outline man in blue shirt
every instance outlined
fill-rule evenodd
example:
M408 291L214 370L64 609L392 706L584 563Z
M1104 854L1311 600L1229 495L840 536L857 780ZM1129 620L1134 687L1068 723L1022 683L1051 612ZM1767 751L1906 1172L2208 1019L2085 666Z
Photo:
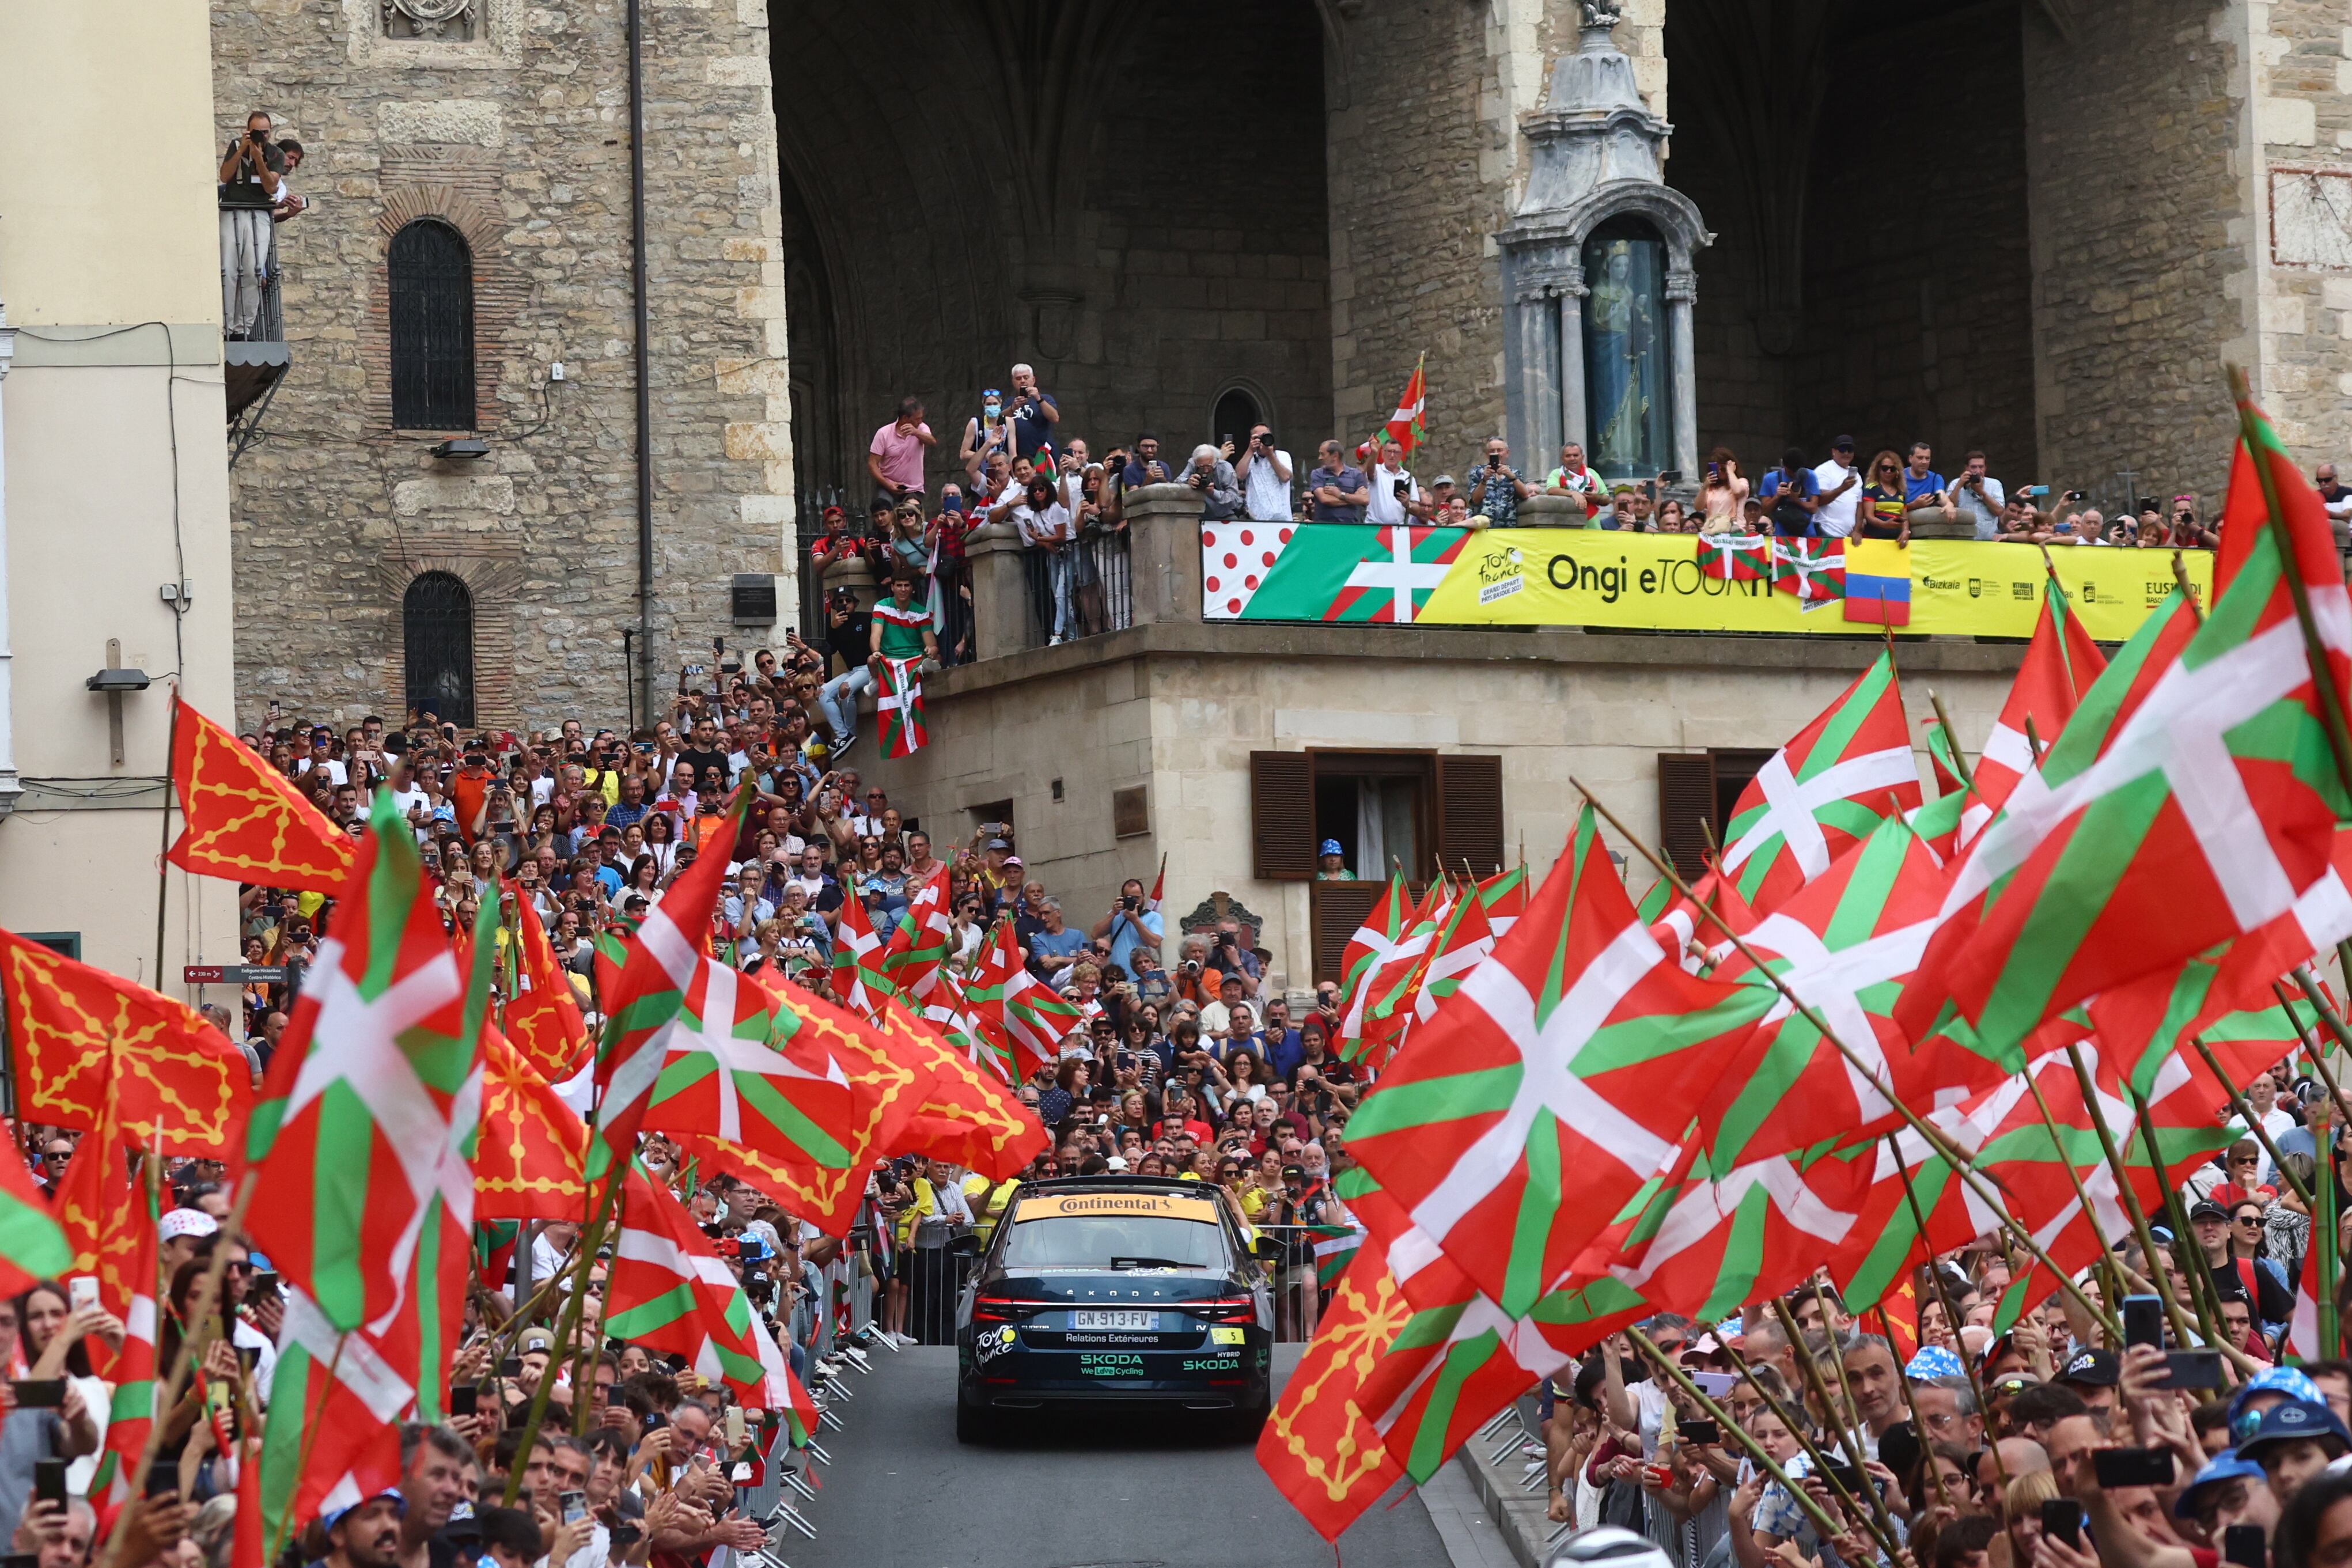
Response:
M1139 879L1129 879L1122 884L1119 900L1089 933L1095 939L1109 939L1108 961L1131 975L1136 973L1132 959L1137 944L1146 942L1156 950L1164 934L1164 922L1159 911L1144 910L1144 888Z
M1906 512L1915 530L1924 521L1920 514L1932 510L1948 521L1956 516L1957 509L1951 500L1945 477L1932 469L1932 449L1926 441L1916 441L1911 447L1904 477Z
M1815 515L1820 508L1819 485L1801 449L1793 447L1785 451L1780 466L1764 475L1757 492L1775 535L1781 537L1810 537L1816 533Z
M1313 500L1310 520L1319 523L1358 524L1363 521L1369 496L1369 485L1363 471L1346 463L1342 445L1337 440L1325 440L1318 450L1322 463L1309 475L1309 491Z
M1034 368L1024 363L1012 366L1013 394L1008 414L1013 429L1015 457L1031 457L1052 439L1052 426L1060 419L1056 399L1039 389Z
M1042 928L1030 937L1031 971L1050 984L1057 982L1063 971L1075 962L1087 948L1087 939L1085 934L1064 924L1059 900L1049 897L1041 901Z
M1286 1079L1305 1058L1300 1032L1289 1025L1286 1002L1276 996L1265 1002L1264 1044L1267 1063L1276 1079Z

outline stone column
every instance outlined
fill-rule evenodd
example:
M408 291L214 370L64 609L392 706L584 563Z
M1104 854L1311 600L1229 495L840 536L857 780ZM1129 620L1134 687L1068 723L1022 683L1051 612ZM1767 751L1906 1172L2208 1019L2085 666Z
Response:
M870 611L880 596L880 584L871 565L862 555L847 554L833 560L824 570L824 581L828 589L847 588L854 594L859 611Z
M1681 471L1686 483L1696 479L1698 466L1696 398L1695 309L1696 272L1685 267L1668 269L1664 290L1668 307L1674 384L1673 466Z
M1202 577L1201 532L1202 494L1185 484L1170 483L1146 486L1124 492L1123 513L1129 533L1133 626L1201 623L1202 616Z
M981 661L1023 652L1027 645L1027 612L1024 550L1017 531L1010 522L985 523L967 535L966 547L971 580L974 622L974 658Z
M1591 445L1586 402L1586 378L1581 331L1581 301L1587 293L1580 264L1570 263L1559 286L1559 307L1561 378L1560 388L1562 420L1559 445L1575 442L1590 452Z
M1516 289L1512 308L1519 371L1519 394L1510 401L1516 427L1507 432L1515 451L1527 455L1528 460L1557 447L1561 407L1549 372L1551 352L1552 320L1550 279L1529 268Z

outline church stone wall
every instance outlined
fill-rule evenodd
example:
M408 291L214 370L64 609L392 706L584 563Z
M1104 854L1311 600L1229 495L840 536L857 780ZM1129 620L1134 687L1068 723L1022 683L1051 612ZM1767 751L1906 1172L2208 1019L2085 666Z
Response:
M294 184L314 205L278 231L291 370L234 474L239 719L252 724L270 699L308 716L397 710L404 689L401 595L418 571L452 570L474 588L477 713L483 724L541 726L571 715L617 725L627 713L622 627L636 621L636 524L625 9L615 0L549 9L477 0L470 37L388 37L381 0L214 0L214 86L223 142L247 107L267 108L309 152ZM793 477L766 11L749 0L650 0L644 10L656 546L655 683L658 692L715 633L738 638L726 616L731 574L790 572ZM424 448L445 434L391 430L383 258L392 232L420 215L452 222L474 248L478 427L492 454L471 463L436 463Z
M2275 0L2266 7L2267 35L2258 56L2255 122L2262 142L2260 179L2250 183L2253 218L2246 226L2263 276L2257 319L2261 336L2260 394L2284 439L2306 461L2347 458L2347 400L2352 400L2352 26L2344 5L2317 0Z

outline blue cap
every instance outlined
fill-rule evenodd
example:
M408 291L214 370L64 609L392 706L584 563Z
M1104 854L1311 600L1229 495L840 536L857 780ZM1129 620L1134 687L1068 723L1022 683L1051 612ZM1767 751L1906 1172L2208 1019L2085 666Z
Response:
M1905 1376L1914 1381L1937 1377L1960 1377L1965 1375L1965 1370L1958 1356L1950 1349L1937 1345L1928 1345L1921 1348L1905 1366Z
M1318 850L1318 856L1334 855L1344 855L1344 851L1340 844L1335 839L1328 838L1323 840Z
M2305 1439L2334 1442L2332 1458L2352 1449L2352 1436L2325 1403L2290 1400L2266 1410L2253 1436L2236 1444L2235 1453L2258 1464L2262 1461L2260 1450L2275 1444Z
M2224 1449L2209 1460L2190 1483L2177 1498L2174 1510L2177 1518L2194 1519L2200 1493L2210 1485L2231 1479L2242 1479L2259 1482L2264 1479L2260 1466L2239 1456L2235 1449Z
M2231 1395L2227 1410L2229 1430L2233 1443L2242 1443L2252 1435L2256 1423L2250 1418L2241 1430L2241 1420L2247 1401L2256 1394L2266 1392L2278 1393L2292 1400L2325 1405L2325 1395L2302 1371L2290 1367L2270 1367L2255 1373Z

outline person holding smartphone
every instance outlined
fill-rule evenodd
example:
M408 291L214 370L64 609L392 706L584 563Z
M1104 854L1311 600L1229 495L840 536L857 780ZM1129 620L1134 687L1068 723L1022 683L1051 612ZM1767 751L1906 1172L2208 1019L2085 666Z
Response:
M1508 444L1498 436L1486 442L1482 466L1472 470L1467 488L1469 511L1486 517L1492 527L1509 527L1517 521L1517 504L1534 494L1534 488L1507 465Z
M1397 526L1429 519L1432 509L1423 497L1417 479L1404 468L1402 445L1391 437L1381 440L1377 459L1367 476L1369 489L1364 521L1378 526Z

